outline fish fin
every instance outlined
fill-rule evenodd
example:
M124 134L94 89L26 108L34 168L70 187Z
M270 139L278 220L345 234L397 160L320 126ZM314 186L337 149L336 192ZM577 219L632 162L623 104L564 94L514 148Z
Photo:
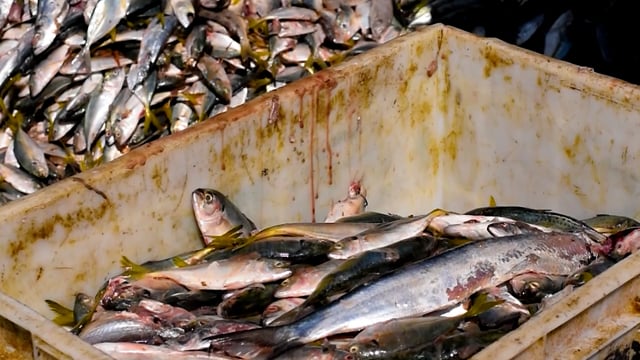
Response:
M492 308L495 306L505 302L504 298L492 301L488 301L488 295L484 292L479 294L473 301L471 306L463 316L465 318L474 317Z
M190 265L189 263L177 256L172 258L172 263L178 268L186 267Z
M125 256L122 256L121 260L121 264L124 269L125 269L124 275L134 277L134 278L149 273L150 271L143 266L140 265L135 263L129 259Z
M221 350L232 356L262 360L271 359L289 349L302 344L295 335L295 329L288 326L281 327L272 327L255 329L225 334L215 336L203 339L210 340L210 350Z
M71 326L75 324L73 310L70 309L52 300L45 300L45 301L51 311L55 313L56 317L52 321L56 324L62 326Z
M311 306L308 306L304 303L300 305L279 316L271 322L270 326L281 326L288 325L306 316L314 311L315 307Z
M489 200L489 207L495 207L496 205L496 201L493 195L490 195Z

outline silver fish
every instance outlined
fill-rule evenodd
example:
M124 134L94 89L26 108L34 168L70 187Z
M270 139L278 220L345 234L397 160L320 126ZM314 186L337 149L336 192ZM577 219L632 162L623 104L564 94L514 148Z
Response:
M69 4L67 0L38 0L38 12L35 21L35 33L32 40L33 50L35 55L38 55L45 51L53 42L59 32L63 22L69 11Z
M89 100L85 114L83 128L87 144L93 144L100 130L107 120L113 102L123 86L125 79L125 72L123 68L119 68L109 72L105 75L100 89L92 93Z

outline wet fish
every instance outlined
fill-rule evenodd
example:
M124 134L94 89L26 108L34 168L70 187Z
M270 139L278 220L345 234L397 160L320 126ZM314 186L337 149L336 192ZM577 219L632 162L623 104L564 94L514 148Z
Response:
M198 227L205 238L205 245L207 242L207 236L213 236L222 235L238 225L242 226L240 230L243 236L249 236L256 228L255 224L245 215L241 212L239 208L224 195L219 190L199 188L192 192L192 205Z
M35 20L35 32L32 41L33 51L35 55L39 55L49 48L60 31L60 28L69 11L69 4L67 0L38 0L38 11Z
M214 337L210 341L213 348L231 351L235 342L242 341L243 345L253 344L251 355L257 358L266 358L302 343L307 343L334 334L350 332L392 319L420 315L443 309L455 304L480 289L499 285L516 275L533 271L558 274L569 274L588 262L592 256L587 244L582 238L572 234L546 234L526 235L489 239L482 242L473 242L444 253L439 256L427 259L405 267L365 287L359 288L327 306L290 325L249 331Z
M332 272L344 262L344 260L330 260L316 266L303 266L293 269L293 273L292 276L282 281L279 288L275 293L275 297L280 298L300 297L311 295L318 285L325 276Z
M145 274L147 277L158 278L168 278L192 290L229 290L238 289L254 283L261 283L279 280L289 277L292 272L288 267L288 263L278 260L259 258L253 254L238 255L228 259L219 260L197 265L182 267L178 269L172 269Z
M347 237L335 243L333 251L328 256L333 259L345 259L351 256L361 253L365 251L390 245L405 239L420 235L426 228L428 224L432 219L431 216L425 215L393 221L388 223L380 224L376 227L353 236Z
M362 188L359 182L353 182L349 187L349 191L347 197L344 199L339 201L332 206L324 222L335 222L344 217L359 215L364 212L368 204L366 197L366 190Z
M49 170L43 150L39 146L22 128L18 127L15 132L14 151L17 160L22 168L23 168L31 174L39 178L46 178L49 174Z
M573 232L583 232L595 242L601 243L606 240L606 236L599 233L587 225L575 219L565 215L553 212L549 210L539 210L516 206L497 206L495 207L478 208L465 213L469 215L496 216L509 218L515 220L524 222L533 225L537 225L562 231Z
M144 344L140 344L128 342L102 342L93 345L97 348L113 358L117 360L207 360L229 360L233 358L219 354L203 351L193 351L187 352L172 350L162 346Z
M264 310L262 314L262 324L265 326L269 326L273 321L277 319L284 314L290 311L296 307L301 305L305 299L302 298L292 297L280 299L268 305Z
M278 284L253 284L234 292L227 298L218 304L217 311L218 315L224 318L245 318L262 313L267 306L274 300L273 296L277 288Z
M84 133L88 146L91 146L95 141L101 129L107 120L113 103L123 87L125 79L125 73L124 69L118 68L107 73L104 78L100 88L93 91L89 98L85 114L83 126Z
M378 224L368 223L284 223L265 228L259 231L252 236L253 240L258 240L274 236L305 236L330 240L334 241L338 241L349 236L352 236L367 230L375 228Z
M632 218L616 215L603 214L599 214L595 216L581 221L595 230L604 234L612 234L618 231L621 231L631 227L639 227L640 223Z
M15 189L25 194L30 194L42 188L44 186L41 183L29 174L19 169L9 165L5 165L0 163L0 179L11 185Z
M531 273L529 274L523 274L515 277L509 281L509 286L515 296L530 302L533 301L539 301L546 296L557 292L561 290L566 279L566 275L541 274Z
M151 317L143 317L131 312L118 312L104 311L95 313L93 320L83 327L79 335L80 338L91 344L107 342L128 342L145 341L157 335L161 328Z

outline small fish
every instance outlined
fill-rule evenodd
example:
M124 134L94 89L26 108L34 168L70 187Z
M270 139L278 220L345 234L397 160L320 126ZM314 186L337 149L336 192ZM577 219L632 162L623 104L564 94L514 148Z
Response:
M279 288L275 293L275 297L279 298L302 297L312 294L324 277L331 273L342 264L345 260L330 260L316 266L302 266L293 269L293 273L292 276L282 281Z
M8 183L14 188L19 191L25 194L30 194L35 192L43 187L41 183L29 174L22 170L9 165L5 165L0 163L0 179Z
M56 75L63 65L70 52L70 46L63 44L49 54L47 58L39 63L34 68L34 72L29 79L29 87L31 96L33 97L37 96Z
M262 314L262 324L265 326L270 326L273 321L278 319L282 315L301 305L305 299L296 297L289 297L280 299L268 305L264 310Z
M107 73L104 77L101 87L93 91L89 98L85 114L83 126L84 133L88 147L93 144L103 126L108 119L111 107L124 84L125 78L125 72L121 67Z
M380 213L378 212L371 212L367 211L356 215L348 216L340 218L335 222L342 223L353 223L351 222L360 223L374 223L378 224L382 223L386 223L401 219L402 217L397 215Z
M33 175L39 178L46 178L49 174L49 170L43 150L39 146L21 127L18 127L15 134L14 151L16 158L20 164L20 166Z
M606 234L612 234L616 232L624 230L631 227L639 227L640 223L634 219L627 217L616 215L603 214L599 214L595 216L581 221L595 230L601 233Z
M156 62L161 52L174 29L177 25L178 21L175 16L165 16L162 23L158 17L153 18L144 33L140 45L140 49L136 64L131 67L127 75L127 85L129 89L134 89L146 79L151 70L152 65Z
M195 10L194 5L192 0L169 0L174 15L182 26L186 29L190 26L194 18L195 14Z
M533 225L537 225L557 230L570 232L583 233L593 241L600 243L606 241L607 237L599 233L587 225L569 216L553 212L549 210L538 210L515 206L497 206L495 207L477 208L466 213L466 215L476 215L504 217L523 222Z
M544 50L544 55L561 59L565 57L571 47L571 43L567 37L567 30L572 24L574 16L572 11L568 10L560 15L552 25L545 37Z
M129 342L144 341L157 335L161 328L159 324L154 321L152 317L143 317L131 312L121 311L117 312L109 311L104 311L95 313L91 322L85 325L79 333L79 337L83 340L91 344L107 342Z
M535 33L539 28L542 24L544 20L544 14L539 14L530 20L521 25L520 27L515 41L516 45L521 45L528 41Z
M146 274L147 277L159 277L168 278L192 290L230 290L239 289L255 283L261 283L279 280L289 277L292 272L288 267L288 263L283 261L260 258L253 254L238 255L228 259L219 260L197 265L182 267L178 269L159 271Z
M125 16L131 0L98 0L91 14L87 29L86 41L84 46L73 62L73 68L78 71L91 72L90 49L93 44L113 30L117 25Z
M215 236L224 234L231 229L238 225L242 226L240 230L243 236L249 236L256 228L255 224L245 215L241 212L239 208L224 195L218 191L213 189L198 188L192 192L192 205L194 214L199 228L206 241L206 236Z
M363 213L368 205L366 197L366 190L361 186L359 182L354 182L350 185L348 194L346 198L337 202L337 203L332 206L325 220L326 223L334 222L344 217L355 216Z
M520 299L530 302L533 301L539 301L546 296L560 291L564 286L566 275L540 274L531 273L517 276L509 281L509 286L513 294Z
M220 100L223 104L229 104L232 94L231 82L224 68L221 63L208 55L205 55L201 57L196 66L200 73L201 79L214 93Z
M33 51L35 55L39 55L49 48L55 39L69 11L69 4L67 0L38 0L38 10L35 22L35 32L32 41Z
M344 238L355 235L378 226L378 224L370 223L284 223L265 228L251 236L255 241L274 236L306 236L316 238L327 239L336 242Z
M406 239L420 235L424 231L431 220L431 216L426 215L398 220L392 222L380 224L376 227L353 236L347 237L335 243L333 251L328 256L333 259L345 259L365 251L390 245Z
M278 284L252 284L242 289L235 291L228 297L218 304L217 311L218 315L224 318L245 318L262 313L267 306L273 301L273 296L277 288Z
M163 346L126 342L101 342L94 344L94 346L116 360L206 360L232 360L232 358L224 355L205 351L191 351L187 352L169 349Z

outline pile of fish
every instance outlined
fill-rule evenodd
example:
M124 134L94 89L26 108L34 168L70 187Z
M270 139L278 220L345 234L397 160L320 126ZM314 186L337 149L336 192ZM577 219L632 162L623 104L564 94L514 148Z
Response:
M487 206L460 213L436 209L427 213L403 216L367 210L366 191L358 182L353 182L345 198L334 203L323 223L286 223L259 228L221 192L211 189L196 189L191 196L194 214L205 246L173 257L136 264L123 256L123 273L108 279L95 296L78 293L72 310L52 300L46 301L57 316L54 321L116 359L467 359L640 247L640 223L624 216L600 215L580 221L560 213L515 206Z
M181 130L255 97L397 37L405 30L394 17L392 0L311 1L293 0L52 0L26 1L0 0L0 204L11 201L78 172L109 161L144 143Z
M624 25L635 23L615 20L629 13L620 1L591 2L526 0L279 0L0 0L0 205L36 191L56 181L114 159L142 144L178 131L253 98L391 40L422 25L445 23L485 36L495 37L544 54L594 68L598 71L634 81L640 81L637 64L640 54L632 53L637 48L618 43L626 31Z

